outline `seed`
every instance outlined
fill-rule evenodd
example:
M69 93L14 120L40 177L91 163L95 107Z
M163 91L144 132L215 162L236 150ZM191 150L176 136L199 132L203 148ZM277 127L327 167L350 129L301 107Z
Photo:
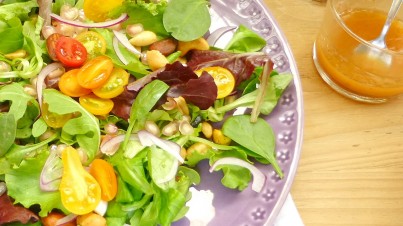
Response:
M162 132L163 135L167 136L171 136L178 132L178 123L175 121L173 121L167 124L167 125L163 127Z
M207 122L203 121L205 122L202 122L202 126L201 129L204 136L209 139L210 138L212 137L213 132L213 128L211 124Z
M157 41L158 40L157 36L154 32L145 30L137 34L128 41L134 46L141 46L139 47L147 46Z

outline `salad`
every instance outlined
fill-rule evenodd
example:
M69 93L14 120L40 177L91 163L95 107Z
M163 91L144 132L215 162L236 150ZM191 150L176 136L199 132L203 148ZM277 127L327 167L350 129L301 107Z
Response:
M217 47L208 43L211 21L208 0L109 0L101 2L94 0L3 0L0 6L0 124L0 225L170 225L184 217L190 207L186 205L192 198L191 188L202 181L196 167L202 160L209 163L211 173L222 171L222 186L241 191L249 186L258 193L264 186L266 176L254 166L255 162L271 165L281 179L283 175L275 157L275 135L273 129L261 116L269 115L292 79L292 74L277 74L269 57L260 51L267 43L264 39L245 26L239 24L226 47ZM244 110L242 114L235 113L240 109Z

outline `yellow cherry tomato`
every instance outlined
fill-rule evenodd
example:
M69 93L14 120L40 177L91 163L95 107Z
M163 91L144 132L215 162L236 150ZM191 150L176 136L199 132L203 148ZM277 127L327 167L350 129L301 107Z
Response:
M95 159L91 164L89 169L89 173L97 180L101 187L101 196L102 200L106 201L110 201L111 200L116 196L117 192L117 178L114 170L112 165L106 161L102 159Z
M68 71L61 76L58 85L61 92L71 97L77 97L85 95L91 93L91 90L80 86L77 80L77 76L79 69L75 69Z
M112 61L109 57L105 56L98 56L86 62L79 70L77 74L77 80L79 85L85 88L90 89L94 89L100 87L105 84L110 75L112 71L114 66Z
M79 97L79 102L86 110L95 115L105 115L107 114L113 109L114 103L112 100L108 99L104 99L97 96L93 94L89 94L84 96Z
M125 85L127 85L129 80L129 73L127 73L124 69L120 68L114 68L105 84L98 88L92 90L94 94L101 98L107 99L116 97L117 96L121 94L124 90Z
M202 72L205 71L209 73L214 79L214 81L217 86L218 91L217 92L217 99L223 98L231 94L235 86L235 79L233 75L228 69L218 66L211 66L213 67L208 67L195 71L195 73L199 76L201 76Z
M59 114L52 112L51 113L48 109L49 105L47 103L43 103L41 107L41 111L42 113L41 115L46 124L50 127L55 128L62 128L65 124L66 122L72 118L73 118L73 114L72 113L64 114Z
M122 5L123 1L124 0L106 0L102 1L94 0L84 0L83 8L85 16L89 19L95 22L100 22L105 21L110 18L109 13L114 9Z
M97 56L105 54L106 50L106 39L97 32L93 31L85 31L80 33L74 38L83 44L87 51L88 57L88 59L91 59Z
M96 208L99 203L101 199L101 188L100 186L93 176L90 175L83 167L77 150L68 145L62 152L62 156L63 170L62 179L59 188L60 193L63 206L72 213L80 215L86 214L92 212Z

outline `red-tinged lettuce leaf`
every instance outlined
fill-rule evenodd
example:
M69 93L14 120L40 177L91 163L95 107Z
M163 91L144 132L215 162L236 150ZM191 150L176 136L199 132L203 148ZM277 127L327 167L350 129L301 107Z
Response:
M191 79L197 79L198 77L191 68L185 66L181 63L177 61L172 64L168 64L163 71L157 74L157 79L158 79L164 82L170 86L186 83L187 82Z
M36 222L40 219L39 218L36 214L29 210L19 205L14 205L12 201L8 195L7 194L3 194L0 198L0 225L13 222L19 222L23 224L27 224L29 222Z
M162 81L170 86L166 96L162 97L157 105L159 106L165 102L165 97L177 97L182 96L189 103L191 103L197 106L201 109L206 109L212 106L217 97L217 87L212 76L207 73L204 76L198 77L190 67L184 65L177 61L171 64L167 64L164 69L155 73L155 72L148 75L143 79L130 82L124 92L120 95L112 99L114 102L114 106L112 113L117 116L127 120L130 115L130 110L134 100L141 89L147 84L153 80L157 79Z
M113 114L123 119L128 120L130 116L130 111L133 103L138 93L137 91L127 90L129 89L125 88L124 92L118 96L112 99L114 103L114 106L111 112Z
M165 70L161 72L157 75L157 79L161 80L170 85L167 95L169 97L177 97L182 96L187 102L195 105L204 110L212 106L217 97L217 87L212 76L205 72L199 77L196 75L192 69L184 65L179 62L174 63L166 66Z
M186 83L173 86L168 90L167 96L172 97L177 97L181 96L189 103L191 103L199 107L200 109L205 110L212 106L217 97L217 87L214 82L214 80L212 76L206 72L203 72L201 76L197 79L191 79Z
M228 52L223 51L201 50L193 50L187 54L188 61L187 64L192 70L196 70L207 67L214 66L220 66L226 68L232 72L235 78L236 82L236 87L241 83L246 80L250 78L256 66L263 66L265 62L269 60L269 57L263 53L245 53L239 54Z
M14 199L16 203L21 203L24 207L28 208L34 205L39 205L40 209L39 216L45 216L54 209L59 209L65 212L67 212L63 206L61 200L59 191L51 192L45 192L41 190L40 185L40 175L43 167L48 156L48 152L41 152L37 156L24 160L19 167L9 171L5 176L5 181L7 185L8 195Z

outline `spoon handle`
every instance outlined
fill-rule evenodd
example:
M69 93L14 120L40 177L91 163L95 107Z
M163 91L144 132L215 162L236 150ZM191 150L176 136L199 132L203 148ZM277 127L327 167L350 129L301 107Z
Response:
M388 14L387 19L383 28L381 34L382 37L386 35L390 27L390 26L394 19L403 1L403 0L393 0L390 10Z

